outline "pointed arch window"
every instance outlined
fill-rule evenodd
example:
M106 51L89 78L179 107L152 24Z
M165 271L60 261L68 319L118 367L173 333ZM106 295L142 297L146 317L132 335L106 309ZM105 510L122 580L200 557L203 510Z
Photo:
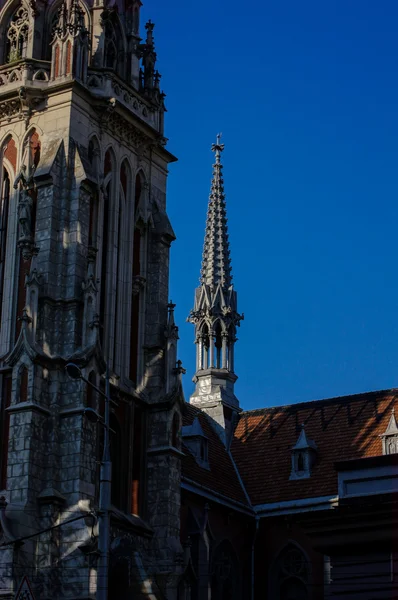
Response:
M104 67L112 69L116 69L117 65L117 37L115 27L108 15L104 20Z
M125 295L124 285L125 281L126 245L125 224L126 210L129 181L129 169L125 160L120 169L119 205L117 229L117 250L116 273L117 280L116 291L115 314L115 329L114 352L115 362L121 363L121 348L118 348L118 344L123 344L123 331L124 323L122 307L122 302Z
M107 306L107 293L108 265L110 253L110 249L111 235L110 231L111 223L111 214L113 182L112 174L113 164L112 156L109 149L105 155L104 170L104 174L107 182L105 186L105 190L103 196L102 238L101 270L100 283L100 338L101 346L104 347L105 337L106 318Z
M235 553L231 543L225 540L216 548L213 554L211 562L211 596L212 600L237 600L240 596L240 579L239 564Z
M310 571L308 559L302 550L293 543L289 543L279 556L275 565L273 565L271 573L272 597L276 600L308 600L309 596Z
M10 198L10 177L8 171L3 167L3 173L1 194L0 203L0 322L1 322L4 291L4 278L6 258L6 250L8 226L8 221Z
M133 254L132 277L133 291L131 307L130 352L130 379L137 384L138 369L139 329L140 322L139 318L140 310L140 277L142 276L141 267L141 231L136 225L134 229L133 248ZM138 209L143 191L143 186L142 175L138 172L135 181L134 214L136 214Z
M214 328L214 332L215 354L215 364L214 366L218 369L222 368L222 346L223 348L222 339L222 329L220 321L217 321Z
M10 63L26 57L27 53L27 48L29 28L29 17L28 10L24 6L20 5L13 14L6 30L6 45L5 52L6 62Z

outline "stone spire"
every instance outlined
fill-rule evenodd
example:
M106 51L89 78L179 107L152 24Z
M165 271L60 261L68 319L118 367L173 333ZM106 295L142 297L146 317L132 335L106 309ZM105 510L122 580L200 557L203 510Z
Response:
M189 402L197 405L209 414L217 425L221 437L227 445L233 419L233 413L239 411L239 403L234 393L234 384L237 379L234 363L234 351L236 339L236 329L244 317L237 312L237 294L233 287L228 235L225 197L222 174L221 153L224 147L218 134L216 143L212 145L212 150L215 154L215 160L208 209L200 282L200 286L196 289L194 307L187 319L195 325L196 361L196 372L194 378L196 389Z
M224 149L224 144L221 144L221 134L218 134L216 143L212 145L212 151L215 152L215 162L213 166L213 174L209 199L205 238L203 252L200 282L207 285L211 288L215 288L220 283L223 289L227 289L231 286L232 277L227 223L225 198L222 172L221 153Z

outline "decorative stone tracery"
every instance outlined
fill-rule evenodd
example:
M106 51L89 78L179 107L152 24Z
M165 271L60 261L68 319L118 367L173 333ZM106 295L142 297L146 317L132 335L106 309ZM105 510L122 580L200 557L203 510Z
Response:
M13 62L26 57L27 53L28 38L29 32L29 13L27 8L22 5L20 5L13 14L10 20L6 33L6 50L5 54L6 62Z

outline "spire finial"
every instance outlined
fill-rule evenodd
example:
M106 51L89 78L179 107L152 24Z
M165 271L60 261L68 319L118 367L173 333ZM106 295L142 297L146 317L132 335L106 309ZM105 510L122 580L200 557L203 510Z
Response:
M219 164L220 162L221 157L221 153L224 149L224 145L221 142L222 133L218 133L216 137L216 142L214 145L213 143L211 148L214 153L215 151L216 163Z

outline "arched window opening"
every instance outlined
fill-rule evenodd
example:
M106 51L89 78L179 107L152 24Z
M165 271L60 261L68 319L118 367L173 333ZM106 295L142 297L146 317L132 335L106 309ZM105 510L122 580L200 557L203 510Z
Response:
M199 348L200 360L200 364L199 369L209 369L209 354L210 356L209 349L210 343L209 334L209 330L208 326L205 322L201 328L199 336L200 350Z
M28 398L28 371L27 369L24 365L19 372L18 385L18 396L17 401L20 402L27 402Z
M234 346L236 339L236 330L235 325L231 324L228 331L227 355L227 367L229 371L234 372Z
M3 168L2 189L0 204L0 322L1 322L4 291L4 280L6 257L6 250L8 226L8 221L10 198L10 177L7 170Z
M211 561L211 596L212 600L237 600L240 596L240 588L239 565L234 551L231 545L228 541L224 541L216 548Z
M217 321L215 325L214 331L215 349L215 367L218 369L222 368L222 330L221 325L219 321Z
M141 275L141 232L139 228L135 226L134 230L133 247L133 256L132 277L133 291L131 307L130 353L130 379L137 384L138 366L139 326L140 298L139 287L139 279ZM137 174L135 181L134 214L135 214L140 203L143 185L141 174Z
M29 165L36 169L40 161L41 149L41 145L38 132L34 128L29 135L28 139L29 147Z
M6 62L10 63L26 57L27 53L27 48L29 28L29 17L28 10L23 6L19 6L10 19L6 32L6 45L5 52Z
M101 265L100 288L100 342L102 347L104 347L107 304L107 295L108 263L110 252L109 244L111 240L110 236L111 210L111 205L112 183L112 179L109 179L103 194L103 207L102 230L102 244ZM104 168L105 175L111 173L113 163L111 153L109 149L105 155Z
M117 66L117 36L115 28L109 17L104 20L104 67L116 70Z
M126 162L123 162L120 172L120 186L119 205L117 231L117 252L116 273L117 279L115 309L115 329L114 352L114 358L117 359L120 353L118 351L118 343L121 339L121 331L123 328L122 309L118 306L125 294L124 286L125 280L125 273L126 253L125 225L126 203L128 184L128 168Z
M109 197L111 189L110 183L109 182L104 193L103 214L102 241L101 272L100 299L100 337L101 345L103 345L104 339L106 300L107 276L107 267L109 248L109 232L108 228L109 226L110 206Z
M12 373L2 374L0 410L0 489L2 490L6 489L7 481L8 448L9 436L9 414L7 410L11 403L12 381Z
M178 449L180 448L180 419L179 414L175 412L173 416L172 425L172 446Z
M270 573L271 577L271 588L272 596L277 600L308 600L309 572L309 565L306 557L299 547L292 543L289 543L286 548L282 551L277 559L276 564L273 565Z

